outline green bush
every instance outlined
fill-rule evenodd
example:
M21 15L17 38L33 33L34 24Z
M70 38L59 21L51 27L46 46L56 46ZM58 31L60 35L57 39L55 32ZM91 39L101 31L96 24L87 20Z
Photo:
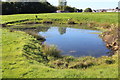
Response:
M74 21L69 21L66 23L71 24L78 24Z
M45 45L44 43L43 48L44 55L49 56L60 57L60 54L59 54L61 51L57 49L58 48L54 45Z
M107 64L114 64L115 62L115 60L111 59L109 59L104 62Z
M92 9L91 8L87 8L83 11L86 12L92 12Z
M58 9L54 6L53 6L48 2L42 2L44 3L40 2L2 2L2 7L3 5L2 9L2 13L3 15L10 14L18 14L23 13L21 14L30 13L51 13L56 11Z

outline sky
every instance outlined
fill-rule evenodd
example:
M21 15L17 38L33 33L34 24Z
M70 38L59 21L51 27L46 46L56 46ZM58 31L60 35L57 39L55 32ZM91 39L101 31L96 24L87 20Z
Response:
M120 0L67 0L67 4L68 6L75 7L79 9L84 9L89 7L93 9L112 9L117 7L118 6L118 2L120 2ZM46 0L49 2L53 5L56 6L58 6L58 0ZM2 0L4 1L6 0Z
M89 7L93 9L112 9L117 7L118 5L118 3L120 0L67 0L67 5L70 6L75 7L80 9L84 9ZM49 2L53 5L57 6L58 4L58 0L46 0Z

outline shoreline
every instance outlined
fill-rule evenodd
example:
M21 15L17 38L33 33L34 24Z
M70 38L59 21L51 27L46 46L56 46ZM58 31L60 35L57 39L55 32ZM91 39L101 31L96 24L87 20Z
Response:
M7 24L2 24L2 27L8 27L16 25L16 26L19 25L37 25L35 24L42 25L66 25L73 26L71 25L83 26L87 26L87 28L92 29L100 30L104 32L100 35L105 42L106 42L106 46L110 49L114 51L113 52L118 50L120 46L119 46L117 41L113 42L113 40L111 41L109 41L109 37L114 34L111 34L111 35L109 33L110 33L114 31L115 32L115 29L117 33L115 33L115 36L117 36L118 32L117 29L119 28L115 26L117 26L117 23L116 25L112 24L107 25L109 24L100 25L97 27L95 27L99 24L97 23L98 24L90 23L85 23L77 24L79 23L74 24L74 22L71 24L66 23L62 24L52 23L53 22L49 23L50 22L46 23L48 22L44 23L33 23L35 22L28 23L24 23L20 24L22 23L18 24L13 24L9 25L9 23L15 23L13 22L9 22L7 26ZM108 35L109 34L109 35L110 36L108 37L105 35ZM21 21L25 21L27 20L23 20ZM18 20L17 22L19 22ZM116 38L118 37L114 37ZM113 39L115 40L117 39Z

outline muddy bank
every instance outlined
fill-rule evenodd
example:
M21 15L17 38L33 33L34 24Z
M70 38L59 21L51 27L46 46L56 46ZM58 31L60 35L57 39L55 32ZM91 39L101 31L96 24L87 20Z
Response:
M106 42L106 46L113 51L114 54L115 52L120 50L120 44L119 46L120 42L119 38L120 34L120 28L115 28L113 29L109 29L108 31L104 32L103 33L101 36L104 41Z

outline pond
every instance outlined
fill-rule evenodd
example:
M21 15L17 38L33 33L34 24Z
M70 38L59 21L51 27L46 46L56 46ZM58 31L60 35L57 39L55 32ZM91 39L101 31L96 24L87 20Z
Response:
M62 55L66 55L78 57L83 56L90 56L99 57L105 55L109 52L109 49L106 48L105 43L106 42L102 42L104 41L100 38L98 33L102 33L99 31L94 30L78 29L73 28L59 27L50 27L47 31L43 32L41 31L38 33L46 38L46 39L45 43L48 44L52 45L51 44L57 45L58 49L59 49L63 52L61 52Z
M107 53L111 51L105 46L105 43L99 36L101 32L101 31L96 30L84 29L72 28L75 26L71 27L67 27L51 26L47 27L41 26L43 27L39 26L39 27L28 29L29 28L25 28L25 30L32 30L33 32L37 32L37 34L44 36L46 40L47 41L43 42L49 45L55 45L57 46L60 51L61 49L61 55L76 56L74 57L90 56L97 57L109 55Z

